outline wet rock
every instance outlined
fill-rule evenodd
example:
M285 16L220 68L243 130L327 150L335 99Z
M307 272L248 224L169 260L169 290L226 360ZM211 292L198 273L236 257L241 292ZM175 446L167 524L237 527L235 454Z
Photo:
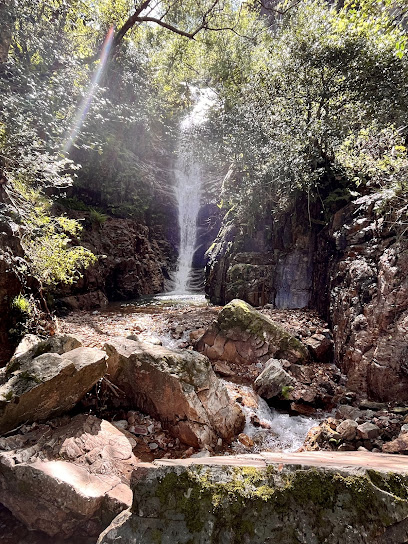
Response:
M238 436L238 439L241 444L248 448L253 447L254 443L254 441L248 435L244 433L240 433Z
M336 413L336 418L339 419L349 419L356 420L360 418L362 414L362 412L357 408L352 406L344 405L340 405Z
M293 378L283 369L280 361L275 359L271 359L267 362L267 366L265 369L256 379L254 383L254 388L260 396L266 399L270 399L274 397L282 395L282 391L291 386L294 382Z
M312 406L306 404L294 402L293 401L290 405L291 410L298 413L299 414L303 415L308 416L314 415L316 412L316 408Z
M378 438L379 435L380 437L381 432L380 428L372 423L367 422L357 426L357 433L360 438L371 440L369 439L374 439Z
M400 415L404 415L408 413L408 407L402 407L398 406L391 409L391 411L392 413Z
M363 399L360 403L359 405L360 409L377 411L386 410L387 408L387 404L368 400L369 399Z
M225 387L215 375L207 358L193 351L173 351L160 346L123 339L114 339L103 347L108 355L108 369L111 381L124 391L129 401L137 408L160 420L171 433L185 443L197 447L216 444L219 437L229 441L243 429L245 419L241 409L236 403L232 403Z
M4 433L13 429L22 423L43 420L63 413L73 408L80 400L107 371L106 355L103 351L93 348L80 347L61 355L54 353L45 353L34 358L23 356L14 360L13 365L8 368L9 372L7 381L0 388L0 433Z
M287 332L279 325L253 308L248 304L238 299L232 301L221 310L217 320L199 341L197 345L197 350L205 354L212 360L219 359L246 365L250 363L265 362L272 357L287 359L292 362L309 361L309 354L307 349L302 343Z
M107 422L92 416L81 415L53 429L47 425L40 425L22 435L16 435L20 438L18 446L13 436L5 439L14 448L0 453L0 502L31 530L40 530L51 536L65 538L73 536L97 536L116 515L131 505L131 494L129 486L130 474L137 464L137 460L132 453L132 446L123 434Z
M342 421L337 427L336 430L339 434L342 440L349 441L353 441L356 437L358 424L353 420L349 419Z

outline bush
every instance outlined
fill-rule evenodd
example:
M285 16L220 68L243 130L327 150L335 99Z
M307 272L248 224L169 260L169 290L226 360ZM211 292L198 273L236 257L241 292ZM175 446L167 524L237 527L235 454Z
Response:
M25 296L20 293L19 295L14 298L11 304L12 309L15 310L21 314L28 316L31 315L32 311L32 306L29 300Z
M107 215L93 208L91 208L90 212L90 216L91 222L99 226L106 222L107 218L108 219Z

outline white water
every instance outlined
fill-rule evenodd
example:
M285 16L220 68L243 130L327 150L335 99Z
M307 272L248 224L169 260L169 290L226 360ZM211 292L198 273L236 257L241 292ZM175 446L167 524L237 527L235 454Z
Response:
M254 446L250 448L252 452L272 451L291 452L298 450L303 444L309 430L313 427L319 424L323 417L317 418L302 416L292 416L286 413L281 413L271 407L249 387L241 385L234 385L242 394L256 400L256 406L242 406L246 419L246 424L243 432L253 440ZM238 453L246 453L245 449L238 440L233 445L233 449ZM256 427L251 421L252 416L257 416L264 427ZM222 383L227 384L224 379Z
M202 184L202 167L197 159L191 142L194 129L205 122L208 110L214 102L214 92L209 89L190 88L195 102L193 109L180 122L180 131L175 168L176 183L175 192L178 208L178 220L180 236L180 242L179 253L172 293L179 294L187 294L194 290L192 274L192 265L194 253L196 248L197 230L197 221L200 208Z

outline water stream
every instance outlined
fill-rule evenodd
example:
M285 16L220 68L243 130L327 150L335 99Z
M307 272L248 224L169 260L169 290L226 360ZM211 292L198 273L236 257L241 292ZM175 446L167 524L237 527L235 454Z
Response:
M175 174L176 180L175 193L178 210L178 220L180 236L180 241L178 261L173 283L172 294L187 294L199 290L200 286L193 273L192 264L197 242L197 221L201 203L203 171L202 166L197 158L192 141L193 132L196 128L204 123L209 109L214 102L214 92L210 89L199 89L192 86L191 91L194 101L194 105L190 112L183 118L180 124L180 134L177 149L177 158L175 166Z

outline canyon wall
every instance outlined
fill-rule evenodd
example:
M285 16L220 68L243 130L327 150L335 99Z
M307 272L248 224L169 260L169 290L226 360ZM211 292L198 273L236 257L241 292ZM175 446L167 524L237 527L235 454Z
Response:
M408 401L408 244L403 232L397 232L395 227L401 223L396 217L381 211L387 207L384 195L379 193L357 199L336 212L325 227L318 222L309 221L306 201L299 200L294 204L291 213L277 217L265 217L250 234L235 220L226 218L210 251L207 269L207 292L212 302L222 304L239 297L255 306L269 304L277 308L314 308L328 320L333 330L335 345L335 361L347 376L350 389L374 399L384 401Z

